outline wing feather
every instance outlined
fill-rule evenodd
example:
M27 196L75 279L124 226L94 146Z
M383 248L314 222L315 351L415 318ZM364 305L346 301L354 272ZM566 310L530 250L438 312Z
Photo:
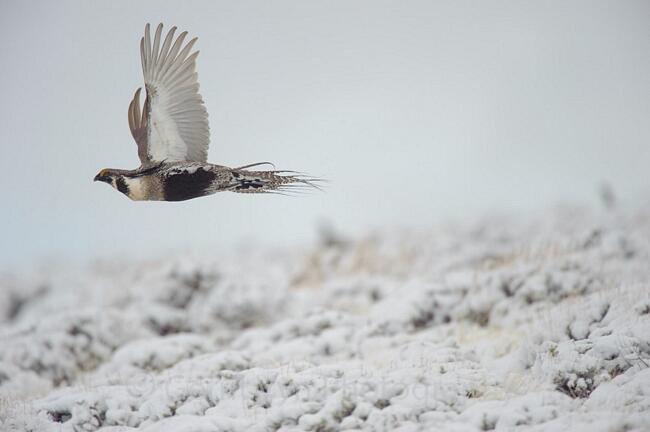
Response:
M148 156L147 151L147 106L145 101L145 110L140 111L140 96L141 88L138 88L135 93L133 98L129 106L128 115L130 131L138 147L138 155L143 165L145 165L151 162Z
M154 66L157 64L159 49L160 39L162 31L162 23L160 23L157 27L154 38L153 51L152 49L153 56L153 60L152 62ZM154 75L156 71L154 68Z
M144 35L140 42L140 52L146 92L144 107L140 111L139 88L129 106L129 124L132 134L138 145L138 153L143 165L161 161L191 161L206 162L209 143L209 131L208 116L199 90L198 75L195 70L198 51L190 53L198 38L191 39L187 44L183 45L188 32L183 32L174 40L177 27L172 27L162 40L162 24L157 26L152 43L149 24L146 24Z

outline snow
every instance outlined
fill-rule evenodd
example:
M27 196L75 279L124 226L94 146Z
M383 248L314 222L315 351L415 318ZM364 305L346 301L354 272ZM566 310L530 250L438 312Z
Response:
M464 431L497 430L650 430L650 210L599 212L563 207L529 220L495 216L464 224L440 225L427 230L384 230L358 238L340 238L329 231L318 245L299 249L271 250L245 249L224 255L159 257L144 261L97 261L84 267L56 266L19 275L2 275L0 295L0 430L67 431L240 431L429 430Z

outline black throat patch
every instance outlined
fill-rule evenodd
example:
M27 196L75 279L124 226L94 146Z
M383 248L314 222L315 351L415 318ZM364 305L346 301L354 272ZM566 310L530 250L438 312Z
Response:
M129 193L129 188L127 184L123 178L121 177L117 177L116 180L116 185L118 190L126 195L130 194Z

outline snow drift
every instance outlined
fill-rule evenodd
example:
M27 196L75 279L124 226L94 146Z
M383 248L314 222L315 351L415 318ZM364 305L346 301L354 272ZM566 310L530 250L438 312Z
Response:
M500 216L462 225L442 225L427 231L387 231L349 239L326 234L320 244L300 250L242 250L228 255L161 258L143 262L96 262L82 269L56 267L26 275L3 276L0 294L0 429L43 431L126 431L138 428L149 431L333 430L443 430L464 431L518 429L535 430L650 430L650 211L596 213L565 207L530 222Z

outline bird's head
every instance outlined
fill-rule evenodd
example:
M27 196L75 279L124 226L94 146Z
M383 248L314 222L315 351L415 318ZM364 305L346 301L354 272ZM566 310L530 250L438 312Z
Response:
M105 168L100 171L94 178L94 181L99 181L107 183L119 191L123 193L128 193L128 187L121 172L115 169Z
M104 182L110 184L115 187L116 185L116 180L119 174L114 169L104 168L94 177L94 181L99 181Z

